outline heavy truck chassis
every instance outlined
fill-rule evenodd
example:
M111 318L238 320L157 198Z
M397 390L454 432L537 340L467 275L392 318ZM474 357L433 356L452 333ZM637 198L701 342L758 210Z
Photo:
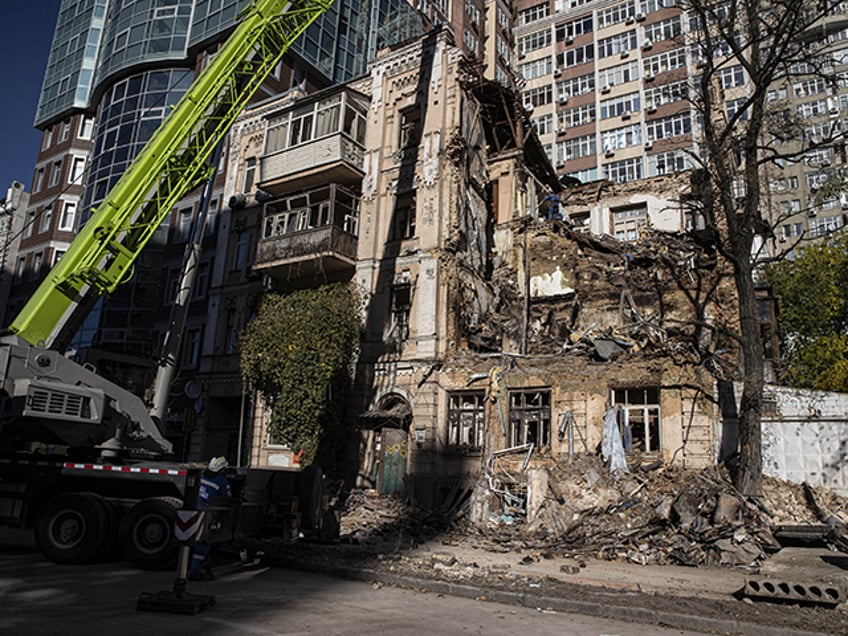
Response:
M181 322L173 315L170 333L158 364L153 405L64 355L75 334L99 299L108 296L133 275L135 261L179 200L214 179L218 166L217 151L236 118L282 60L290 45L331 5L333 0L253 0L240 14L235 28L106 196L6 330L0 332L0 525L34 529L41 552L58 563L79 563L119 552L143 568L169 567L176 558L175 523L177 509L194 510L197 502L183 501L187 492L194 493L202 466L154 460L171 456L173 446L160 431L177 357ZM316 466L304 470L236 469L231 475L236 496L213 504L212 513L205 515L204 542L214 543L267 533L295 539L298 521L304 531L320 530L323 505L323 475ZM203 214L193 222L192 249L198 248L203 234ZM37 455L37 449L63 447L68 456ZM185 265L180 289L191 290L188 273L197 269ZM187 308L188 292L174 303Z
M195 502L183 502L189 480L198 477L203 467L199 465L155 462L120 465L78 462L57 458L16 456L0 458L0 525L34 530L38 549L49 559L60 564L77 564L105 559L124 558L144 569L171 568L176 563L178 546L174 534L176 511L184 507L193 508ZM274 537L290 542L296 541L300 533L321 533L333 530L323 524L325 504L323 473L316 465L300 471L273 469L234 469L227 475L233 487L233 497L215 499L207 514L203 540L209 543L237 543L241 540Z

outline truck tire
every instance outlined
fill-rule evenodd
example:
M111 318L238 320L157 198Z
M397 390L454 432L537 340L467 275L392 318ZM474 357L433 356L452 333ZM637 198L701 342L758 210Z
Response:
M64 564L77 564L90 561L104 549L109 539L109 520L105 503L100 497L92 493L67 493L54 498L45 505L38 518L35 531L36 542L42 554L54 562Z
M176 511L182 505L178 499L167 497L144 499L133 506L123 517L120 524L119 539L123 554L134 564L144 569L164 569L174 565L178 554L178 547L174 537Z
M323 473L320 467L316 465L311 465L300 471L297 489L299 504L298 509L301 513L300 528L306 530L320 530L323 511L324 485Z

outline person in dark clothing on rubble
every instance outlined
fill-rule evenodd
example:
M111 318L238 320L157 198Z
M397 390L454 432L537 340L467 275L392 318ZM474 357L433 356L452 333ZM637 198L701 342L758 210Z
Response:
M208 509L213 498L231 496L230 484L224 473L229 464L225 457L214 457L210 460L207 469L202 473L198 497L198 510ZM211 570L211 561L212 545L201 541L195 545L189 570L189 580L211 580L215 578Z
M561 199L560 199L559 195L554 192L549 190L542 203L543 207L546 208L546 216L548 220L562 220L563 216L560 210Z

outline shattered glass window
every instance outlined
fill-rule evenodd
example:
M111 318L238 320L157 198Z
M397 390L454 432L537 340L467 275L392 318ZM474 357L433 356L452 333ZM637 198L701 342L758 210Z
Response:
M484 391L472 391L470 392L453 392L449 394L448 419L448 446L458 449L469 450L480 450L483 445L484 419L484 402L485 398Z
M421 109L418 105L402 109L400 115L399 148L405 148L418 145L420 140L421 114Z
M509 393L510 407L510 440L512 446L519 446L525 444L533 444L537 447L542 446L550 446L550 390L513 391Z
M626 451L655 452L661 449L660 425L659 388L655 387L613 389L613 403L618 411L618 421Z
M399 193L396 198L394 212L394 216L391 228L390 240L394 241L408 239L415 236L416 213L416 200L414 191L408 191L403 193Z

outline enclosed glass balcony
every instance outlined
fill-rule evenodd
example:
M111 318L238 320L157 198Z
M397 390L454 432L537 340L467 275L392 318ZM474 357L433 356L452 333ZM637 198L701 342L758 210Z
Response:
M330 184L321 187L300 191L266 202L263 208L262 235L260 239L254 269L274 279L278 288L309 286L316 283L333 282L350 279L353 275L357 249L358 195L355 191L338 184Z
M268 117L263 154L260 163L261 180L257 185L265 192L276 195L322 183L336 183L357 187L364 175L363 162L367 98L353 90L333 88L334 94L321 93L299 100L284 110Z

